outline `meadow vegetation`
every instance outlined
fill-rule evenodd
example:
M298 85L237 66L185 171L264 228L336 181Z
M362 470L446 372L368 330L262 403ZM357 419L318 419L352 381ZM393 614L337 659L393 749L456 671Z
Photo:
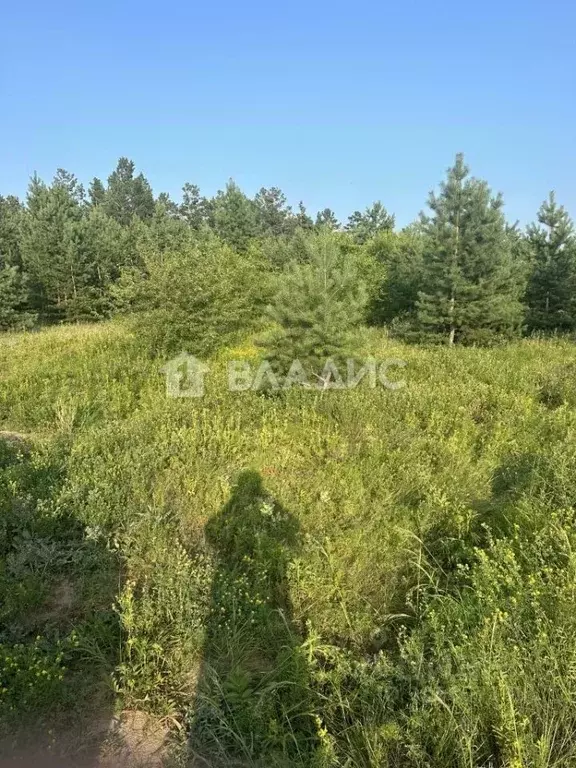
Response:
M257 360L263 353L257 333L213 355L204 398L166 398L161 363L127 321L115 322L4 335L0 340L1 495L0 556L0 730L3 744L13 747L35 734L58 750L60 733L78 733L68 751L93 749L104 736L89 726L125 709L149 713L172 728L170 759L177 764L264 766L446 766L569 767L576 762L575 539L576 361L571 341L529 339L491 348L406 345L379 329L358 329L355 348L363 354L404 360L406 387L326 391L294 388L280 394L228 391L223 370L228 359Z
M381 202L351 216L343 227L328 208L311 220L302 203L294 213L278 188L262 189L251 200L232 182L210 200L186 183L180 205L161 194L155 199L147 180L123 157L105 185L95 178L87 194L72 174L59 170L50 186L33 177L25 205L14 197L0 198L0 346L0 753L36 748L78 761L98 760L135 741L126 723L155 723L167 737L145 737L159 748L120 759L148 765L331 768L570 768L576 764L576 569L575 540L576 360L572 336L576 328L576 238L571 218L551 194L538 213L538 223L521 230L505 221L502 198L473 177L459 154L438 191L429 196L430 213L399 232ZM405 386L336 388L331 366L369 359L403 362L388 372ZM230 389L226 368L232 363L269 366L272 375L297 386ZM169 397L163 372L175 366L179 394L191 375L184 352L208 366L203 397Z

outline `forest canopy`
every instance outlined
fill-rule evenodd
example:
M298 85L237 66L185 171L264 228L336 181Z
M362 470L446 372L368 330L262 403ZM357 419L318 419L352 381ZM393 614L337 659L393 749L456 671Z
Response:
M232 180L212 197L205 197L196 184L185 182L179 202L162 192L155 195L147 178L124 156L105 182L95 177L86 189L72 173L59 168L50 184L33 175L24 201L12 195L0 196L0 329L27 329L39 324L101 320L120 313L139 315L144 332L147 316L166 326L150 343L173 348L180 344L173 308L178 303L177 327L193 326L201 306L213 319L212 334L225 333L227 313L237 324L251 326L275 296L276 316L282 313L281 301L291 304L294 291L313 291L319 274L313 269L316 237L327 238L334 268L349 283L351 302L359 291L366 292L362 322L388 326L390 332L407 340L476 344L494 343L528 333L567 333L576 327L576 237L571 217L551 191L526 229L506 220L502 196L493 192L485 181L472 177L462 155L458 154L443 183L428 196L427 211L407 227L397 229L394 215L380 200L352 214L342 223L328 206L311 217L302 201L294 210L279 187L261 188L252 199ZM294 270L304 269L300 283L295 285Z

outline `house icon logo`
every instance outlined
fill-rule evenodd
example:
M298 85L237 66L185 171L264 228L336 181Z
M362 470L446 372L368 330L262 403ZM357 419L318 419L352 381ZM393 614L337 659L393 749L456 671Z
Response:
M166 384L166 393L168 397L178 398L181 397L203 397L205 390L204 377L209 370L207 365L192 355L182 352L176 357L169 361L160 370L165 374Z

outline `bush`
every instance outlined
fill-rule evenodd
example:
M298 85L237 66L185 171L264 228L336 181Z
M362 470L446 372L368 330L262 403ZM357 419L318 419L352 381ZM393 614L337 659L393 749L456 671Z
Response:
M541 378L539 397L540 402L549 408L554 409L566 405L573 407L576 405L576 365L573 361L556 367Z
M145 273L137 284L135 304L137 311L135 328L145 344L153 353L170 355L184 350L199 356L207 356L258 324L267 295L267 281L256 258L248 255L241 255L215 238L209 237L178 250L145 257Z

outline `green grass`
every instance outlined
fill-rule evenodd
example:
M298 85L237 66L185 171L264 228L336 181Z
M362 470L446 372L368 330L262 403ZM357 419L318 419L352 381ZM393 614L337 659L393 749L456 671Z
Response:
M575 547L575 347L566 341L526 341L494 350L404 347L375 332L361 338L367 354L406 360L404 388L315 393L295 390L281 396L228 392L223 382L226 358L258 356L252 344L217 355L204 399L167 399L159 361L150 360L123 325L107 324L3 336L0 340L0 428L29 436L30 452L7 446L3 461L0 589L6 594L0 618L0 718L5 733L16 734L16 721L74 728L94 710L140 709L179 724L182 761L201 754L214 765L570 767L576 762Z

